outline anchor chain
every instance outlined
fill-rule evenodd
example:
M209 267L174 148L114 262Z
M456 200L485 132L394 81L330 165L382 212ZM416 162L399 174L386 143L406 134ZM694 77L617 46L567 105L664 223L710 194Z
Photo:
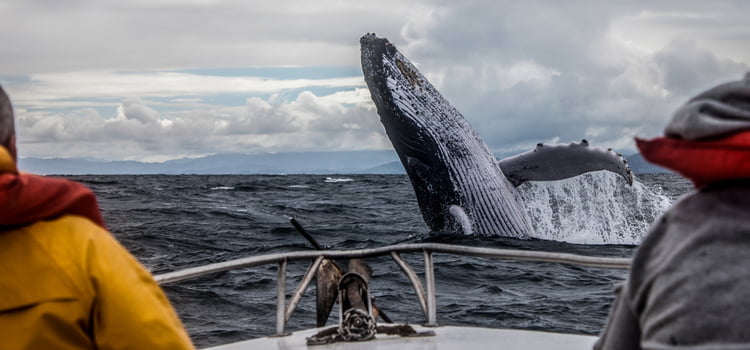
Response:
M366 341L374 338L376 331L376 324L374 319L363 310L353 308L344 312L342 324L337 327L333 327L322 331L315 335L307 338L307 345L319 345L332 343L340 341Z

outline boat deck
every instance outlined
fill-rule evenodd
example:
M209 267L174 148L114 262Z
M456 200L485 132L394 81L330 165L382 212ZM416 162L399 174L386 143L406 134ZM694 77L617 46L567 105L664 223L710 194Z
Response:
M559 350L576 349L591 349L597 338L593 336L556 333L536 331L453 326L427 327L412 325L417 332L433 331L436 335L421 337L406 337L379 335L373 340L361 342L340 342L331 344L311 346L306 345L306 338L315 334L322 329L311 329L295 332L291 335L279 337L266 337L233 343L210 348L206 350L277 349L282 350L304 349L311 350L319 349L324 350L373 349L382 350L395 349L456 350L479 349L528 350L555 349Z

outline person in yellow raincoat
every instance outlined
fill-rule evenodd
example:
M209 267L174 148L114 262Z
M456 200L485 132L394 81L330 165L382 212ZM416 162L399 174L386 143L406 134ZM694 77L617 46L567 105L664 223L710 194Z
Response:
M120 245L105 228L94 194L84 186L71 181L21 173L16 168L16 149L13 111L8 97L0 86L0 349L150 349L194 349L191 341L165 295L150 275L125 248Z

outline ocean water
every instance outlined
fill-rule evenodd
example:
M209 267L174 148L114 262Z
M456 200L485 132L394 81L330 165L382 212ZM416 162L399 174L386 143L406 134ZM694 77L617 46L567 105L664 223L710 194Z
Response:
M371 248L400 243L435 242L487 247L566 252L599 256L630 257L650 222L676 198L691 190L689 182L673 174L640 175L640 183L630 190L620 190L624 183L594 175L563 184L533 184L521 189L536 229L545 239L522 240L430 232L423 222L407 175L293 175L77 176L69 177L90 186L98 196L109 230L154 274L254 255L313 249L288 221L293 216L327 249ZM579 267L546 263L517 262L434 254L439 325L472 325L597 334L604 324L612 298L612 286L626 277L626 271ZM203 347L274 334L275 330L276 264L221 273L163 286L197 346ZM395 322L420 323L425 322L410 283L389 257L367 259L374 272L369 288L381 309ZM291 331L315 326L314 286L310 286L286 328ZM287 293L293 292L310 262L290 262L287 275ZM421 275L422 254L406 254L402 257ZM328 324L337 322L335 307Z

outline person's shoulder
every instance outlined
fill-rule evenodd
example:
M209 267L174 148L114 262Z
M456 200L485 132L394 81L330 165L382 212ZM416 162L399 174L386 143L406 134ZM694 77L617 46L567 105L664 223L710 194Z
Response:
M741 181L737 180L713 184L698 191L682 196L654 222L641 243L636 256L665 256L667 251L673 251L675 246L681 245L688 240L700 240L703 235L713 235L716 227L729 225L733 227L750 227L750 223L747 219L747 211L750 206L750 181Z
M746 211L750 206L750 179L736 179L738 180L725 181L714 183L700 190L680 198L665 214L667 218L695 218L696 216L700 218L706 218L710 214L736 216L733 212L736 210Z
M74 230L87 232L90 231L95 231L97 232L106 231L103 227L99 226L90 219L79 215L64 215L54 219L40 221L36 224L41 224L41 226L52 227L62 230Z
M717 183L682 197L678 200L654 222L639 248L639 252L646 255L661 256L666 255L664 250L673 251L676 246L686 247L690 246L686 242L695 242L699 245L706 239L713 241L744 232L750 232L750 222L746 213L750 207L750 180L737 180Z
M38 241L50 244L76 245L89 242L103 236L109 235L109 232L104 228L96 224L88 218L75 215L64 215L57 218L49 220L41 220L27 227L26 230L35 237Z

